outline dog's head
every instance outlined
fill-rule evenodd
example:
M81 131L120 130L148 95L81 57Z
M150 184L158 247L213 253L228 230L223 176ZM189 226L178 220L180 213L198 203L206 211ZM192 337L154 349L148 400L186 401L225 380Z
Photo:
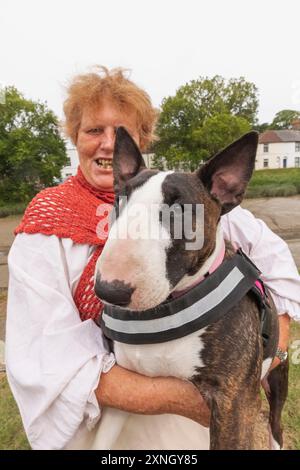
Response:
M172 291L184 288L200 275L205 273L222 235L219 226L220 217L241 203L245 190L253 172L259 134L255 132L248 133L217 154L193 173L164 172L146 169L141 153L133 140L124 128L119 128L117 132L113 161L114 180L116 195L114 218L106 244L96 266L95 279L95 292L103 301L137 310L144 310L155 306L166 300Z

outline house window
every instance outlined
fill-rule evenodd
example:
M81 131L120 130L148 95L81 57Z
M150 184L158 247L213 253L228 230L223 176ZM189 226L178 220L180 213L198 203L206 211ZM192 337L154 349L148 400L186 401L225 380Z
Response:
M284 157L283 160L283 168L287 168L287 157Z
M300 142L296 142L295 145L295 150L296 152L300 152Z
M71 166L71 160L68 156L66 159L67 160L66 165L67 166Z
M264 153L270 152L269 151L269 144L264 144L263 149Z
M295 167L299 168L300 166L300 157L295 157Z
M264 168L268 168L269 166L269 162L268 158L264 158L263 162L263 166Z

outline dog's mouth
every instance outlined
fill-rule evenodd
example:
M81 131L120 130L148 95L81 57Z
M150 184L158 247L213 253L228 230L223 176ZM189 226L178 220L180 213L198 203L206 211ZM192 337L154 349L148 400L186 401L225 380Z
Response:
M101 168L106 169L112 169L112 160L110 159L99 158L94 160L97 165Z

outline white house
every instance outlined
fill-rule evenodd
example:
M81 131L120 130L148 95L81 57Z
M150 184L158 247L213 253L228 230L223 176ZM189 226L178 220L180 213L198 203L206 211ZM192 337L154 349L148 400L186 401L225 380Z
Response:
M269 169L300 167L300 130L269 130L261 134L260 134L256 160L255 169L262 169L271 168Z
M78 155L77 152L76 147L74 147L69 144L67 144L67 156L69 161L67 166L63 167L62 171L61 169L61 174L62 180L64 180L68 177L70 176L74 176L76 174L79 163Z

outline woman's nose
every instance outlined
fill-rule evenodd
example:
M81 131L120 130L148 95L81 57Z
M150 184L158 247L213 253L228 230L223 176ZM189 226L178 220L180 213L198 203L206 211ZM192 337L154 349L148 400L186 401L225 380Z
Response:
M113 152L115 141L115 128L113 127L106 127L103 132L100 144L101 149L108 151Z

